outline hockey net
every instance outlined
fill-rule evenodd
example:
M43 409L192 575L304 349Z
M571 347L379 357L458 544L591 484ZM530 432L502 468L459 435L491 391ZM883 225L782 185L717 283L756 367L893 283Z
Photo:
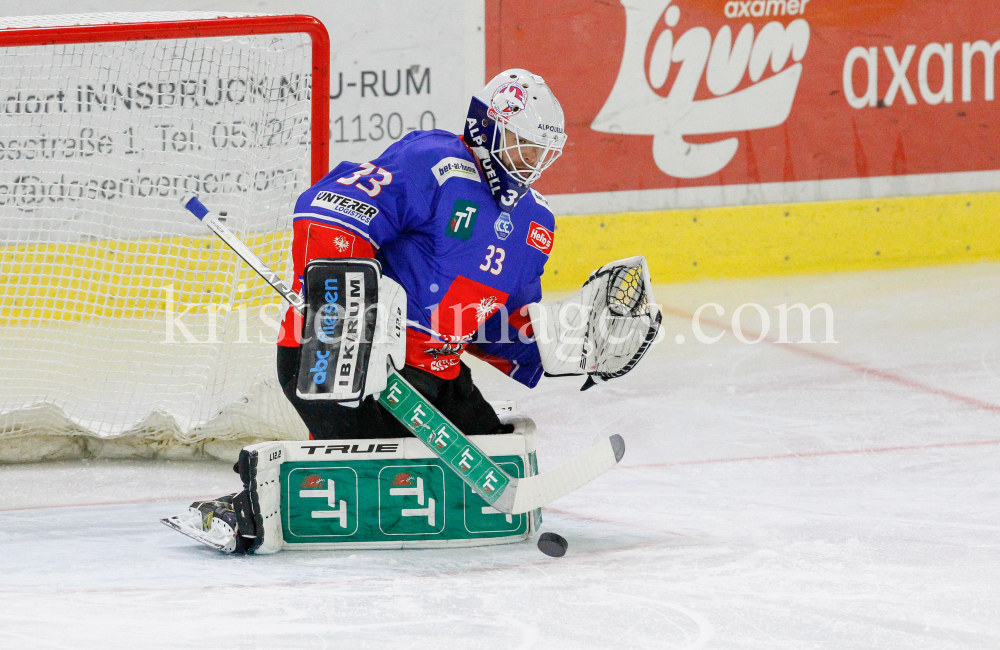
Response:
M148 14L102 14L0 18L0 463L82 457L230 457L241 445L260 440L305 438L306 430L279 390L274 365L280 298L178 204L184 192L195 191L269 265L290 280L291 217L296 196L327 171L329 42L324 27L312 17L165 12Z

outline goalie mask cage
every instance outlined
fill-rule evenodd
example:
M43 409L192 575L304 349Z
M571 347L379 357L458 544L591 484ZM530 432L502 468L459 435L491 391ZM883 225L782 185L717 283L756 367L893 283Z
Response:
M280 299L241 261L178 204L184 192L196 191L267 264L291 280L291 220L296 196L328 172L329 38L323 25L313 17L166 12L139 14L91 14L0 19L0 330L0 462L80 457L228 457L242 444L268 438L305 438L306 430L278 387L274 364Z

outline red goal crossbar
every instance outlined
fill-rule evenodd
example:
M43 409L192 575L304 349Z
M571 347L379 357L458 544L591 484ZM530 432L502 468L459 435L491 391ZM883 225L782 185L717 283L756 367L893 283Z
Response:
M311 139L311 183L316 184L329 170L329 85L330 39L325 26L315 17L304 15L275 15L145 22L137 22L0 29L0 47L36 46L87 43L199 38L251 35L305 33L310 36L312 44Z

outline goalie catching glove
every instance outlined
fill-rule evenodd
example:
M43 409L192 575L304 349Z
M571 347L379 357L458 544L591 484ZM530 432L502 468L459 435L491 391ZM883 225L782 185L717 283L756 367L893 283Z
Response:
M580 390L585 390L598 382L623 376L633 368L648 350L658 333L662 315L654 299L647 263L643 256L614 261L593 272L577 293L561 301L529 304L529 315L545 373L551 376L588 375L588 380Z
M303 286L306 309L296 390L298 397L308 400L330 400L353 408L370 395L377 396L386 386L390 365L400 370L405 362L406 330L406 292L397 282L382 274L380 265L376 260L364 258L313 259L305 268Z

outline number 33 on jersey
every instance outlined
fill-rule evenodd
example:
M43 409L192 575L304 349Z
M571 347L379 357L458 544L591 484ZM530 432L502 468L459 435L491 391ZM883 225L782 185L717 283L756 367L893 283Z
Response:
M494 275L499 275L503 269L503 264L506 254L505 249L489 245L485 263L479 266L480 270L488 271ZM496 254L496 259L493 258Z

